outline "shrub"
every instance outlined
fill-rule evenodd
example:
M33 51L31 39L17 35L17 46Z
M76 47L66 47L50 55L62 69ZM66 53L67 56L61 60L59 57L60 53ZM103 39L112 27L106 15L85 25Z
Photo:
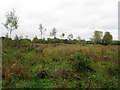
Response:
M90 62L89 59L84 55L82 51L78 51L76 54L76 60L77 58L76 62L76 66L75 64L76 70L78 72L84 72L90 70L91 70L90 65L89 66Z

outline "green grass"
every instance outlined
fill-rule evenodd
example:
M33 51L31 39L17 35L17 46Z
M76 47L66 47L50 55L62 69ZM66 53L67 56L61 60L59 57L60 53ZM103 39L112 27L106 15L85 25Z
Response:
M56 45L54 48L54 45L44 44L38 47L29 47L31 46L26 47L22 47L18 48L19 47L5 46L3 42L3 80L2 85L3 83L3 88L118 88L118 73L119 71L117 62L118 58L117 59L118 55L117 51L118 47L114 45L114 46L110 45L106 46L98 45L84 45L84 46L77 44L62 44Z

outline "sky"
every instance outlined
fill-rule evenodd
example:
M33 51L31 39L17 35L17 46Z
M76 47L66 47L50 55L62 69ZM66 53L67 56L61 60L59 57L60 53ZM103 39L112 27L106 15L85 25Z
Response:
M39 24L42 24L44 28L48 29L47 30L44 34L43 37L50 38L50 36L49 34L52 30L55 27L57 31L57 36L59 39L62 32L65 33L65 38L66 38L68 34L72 33L74 38L75 38L80 35L81 39L90 40L95 30L99 30L103 32L103 36L105 32L108 31L112 34L113 38L113 40L118 40L118 1L120 0L1 0L0 5L0 36L5 36L8 31L1 23L5 23L6 19L6 15L5 17L6 12L12 11L13 9L16 11L16 15L19 17L19 21L18 23L19 27L18 29L13 31L12 34L12 38L16 37L14 36L16 35L25 37L28 36L28 38L32 39L36 36L40 39Z

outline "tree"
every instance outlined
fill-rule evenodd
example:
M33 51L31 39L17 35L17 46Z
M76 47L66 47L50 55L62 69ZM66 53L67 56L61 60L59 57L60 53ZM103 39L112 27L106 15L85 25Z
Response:
M23 38L23 36L19 36L19 39L22 40Z
M77 38L80 42L81 38L79 35Z
M28 39L28 36L26 36L26 39Z
M46 31L46 28L44 29L41 23L39 26L39 29L41 34L41 38L42 40L43 32Z
M8 32L5 36L5 39L8 40L9 39Z
M4 23L2 23L7 30L8 30L10 34L10 39L11 37L11 35L12 31L13 31L18 28L18 18L15 14L15 13L14 9L13 11L7 12L6 17L6 22Z
M1 37L5 46L7 46L11 44L10 41L11 40L8 36L8 33L6 33L5 37ZM1 42L0 41L0 43L1 43Z
M50 36L53 36L55 39L57 31L56 30L54 27L52 30L52 32L50 32Z
M102 39L103 33L102 31L95 31L93 37L92 39L91 37L92 42L96 44L98 44L102 43Z
M14 39L15 40L19 40L19 37L16 35Z
M73 39L73 34L69 34L67 38L70 40Z
M82 45L84 46L86 43L85 39L82 39L81 42Z
M77 39L78 41L76 42L81 43L81 38L78 34Z
M9 38L8 33L5 35L5 41L6 45L10 45L10 40L12 39Z
M38 36L35 36L32 41L36 43L40 42L39 41L37 37Z
M64 38L65 34L63 32L60 37L63 38Z
M112 38L113 38L111 34L108 32L106 32L102 40L102 43L106 45L113 43L112 42Z
M20 44L19 38L17 34L14 38L14 45L17 46Z

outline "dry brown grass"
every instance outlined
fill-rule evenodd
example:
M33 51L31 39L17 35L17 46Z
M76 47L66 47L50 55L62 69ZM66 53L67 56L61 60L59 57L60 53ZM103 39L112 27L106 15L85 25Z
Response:
M44 45L44 47L47 47L44 49L44 53L51 56L55 54L56 53L62 53L67 56L71 56L75 53L80 50L84 52L86 56L87 55L90 59L95 60L99 60L112 61L116 61L114 62L118 61L118 46L114 45L102 46L104 45L88 45L82 46L84 45L74 44L75 45L71 44L60 44L62 45L57 45L55 48L54 45L51 45L48 47Z

